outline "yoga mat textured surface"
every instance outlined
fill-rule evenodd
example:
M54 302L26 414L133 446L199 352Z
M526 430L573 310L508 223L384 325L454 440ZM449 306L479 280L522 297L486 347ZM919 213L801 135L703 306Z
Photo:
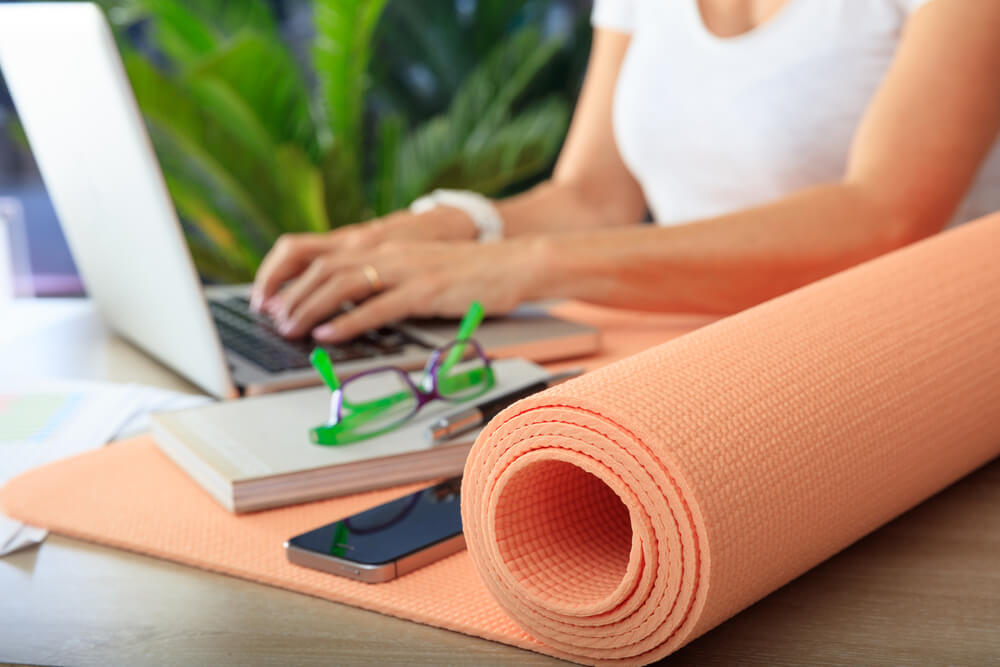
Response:
M996 217L940 236L820 282L527 399L502 412L481 435L467 461L463 491L463 519L472 560L492 594L524 630L560 656L585 663L650 662L668 654L993 457L1000 451L1000 220Z
M523 401L496 418L469 457L463 507L470 549L388 584L371 586L289 565L279 545L289 536L404 493L407 487L235 517L224 510L157 451L149 438L119 444L24 474L0 491L0 504L9 515L67 535L145 553L586 663L645 663L664 656L1000 452L1000 263L993 260L1000 243L1000 216L971 224L829 279ZM618 356L628 348L629 315L573 305L560 314L578 319L606 318ZM660 334L645 329L632 340L645 341Z

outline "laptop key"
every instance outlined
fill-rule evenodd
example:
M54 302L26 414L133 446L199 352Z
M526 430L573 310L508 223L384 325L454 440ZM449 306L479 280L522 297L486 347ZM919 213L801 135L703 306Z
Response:
M258 364L270 372L278 372L309 367L308 357L300 352L289 348L283 348L280 341L269 340L248 335L224 319L217 319L216 323L222 342L225 347Z
M247 298L237 296L217 301L209 301L210 308L217 325L224 346L257 363L270 372L309 368L308 356L318 343L308 338L296 340L286 340L278 334L268 316L251 311ZM353 340L335 345L322 345L334 362L342 362L401 354L405 345L420 343L401 331L392 327L383 327L368 332Z

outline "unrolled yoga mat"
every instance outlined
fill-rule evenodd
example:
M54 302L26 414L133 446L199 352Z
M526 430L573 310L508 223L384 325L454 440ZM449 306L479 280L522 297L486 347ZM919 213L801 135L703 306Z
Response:
M27 473L0 490L0 505L12 516L68 535L117 546L583 662L645 663L664 656L1000 452L1000 261L1000 217L934 238L703 329L517 404L494 420L468 461L463 508L471 549L388 584L371 586L288 565L279 546L286 537L405 492L403 488L236 517L219 507L145 439L117 445Z

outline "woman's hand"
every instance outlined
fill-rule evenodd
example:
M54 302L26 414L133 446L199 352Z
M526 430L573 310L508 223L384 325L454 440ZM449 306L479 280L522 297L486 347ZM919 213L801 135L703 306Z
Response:
M454 208L440 207L429 212L417 215L401 211L371 222L352 225L325 233L286 234L280 237L263 261L256 275L251 296L253 309L274 314L278 312L277 305L271 301L284 283L303 273L317 257L328 254L350 256L373 249L383 243L393 241L423 241L470 240L476 237L476 228L466 214Z
M340 342L390 322L412 316L437 316L460 317L473 299L480 301L488 314L505 314L525 300L539 297L548 245L544 239L518 239L497 243L414 241L386 241L367 247L354 246L350 252L339 244L332 250L313 254L307 267L268 301L268 310L275 318L279 331L287 337L298 337L310 333L321 342ZM341 304L347 301L362 302L348 313L340 313Z

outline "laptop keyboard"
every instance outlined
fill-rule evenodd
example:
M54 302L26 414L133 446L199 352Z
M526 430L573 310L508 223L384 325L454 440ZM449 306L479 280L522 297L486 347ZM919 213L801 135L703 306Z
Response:
M248 299L241 297L233 297L225 299L209 301L209 306L224 347L258 364L271 373L311 367L308 356L318 344L311 339L291 340L284 339L275 329L269 317L251 310ZM353 340L333 346L322 345L334 363L400 354L405 345L421 343L394 327L384 327L369 332Z

